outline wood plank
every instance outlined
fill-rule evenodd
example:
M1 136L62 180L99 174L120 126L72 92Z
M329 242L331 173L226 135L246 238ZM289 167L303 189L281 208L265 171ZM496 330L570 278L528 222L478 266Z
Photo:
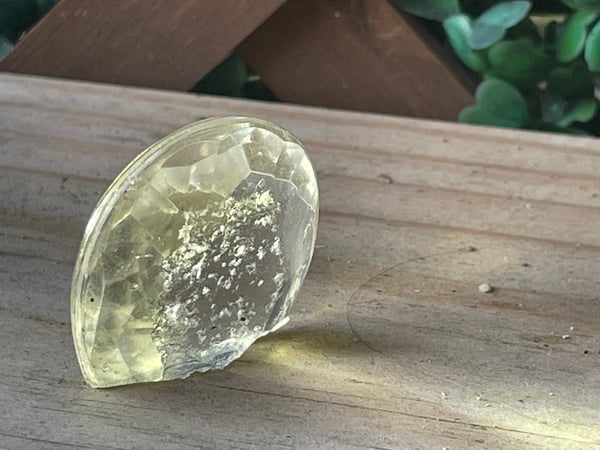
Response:
M440 119L455 120L459 111L473 101L474 85L465 72L422 28L418 22L401 14L386 0L290 0L241 44L239 50L246 62L259 74L278 97L287 102Z
M382 116L0 74L0 286L0 426L0 448L90 448L150 448L599 448L600 318L597 227L600 211L598 172L600 168L599 140L483 128ZM124 163L158 136L199 117L235 113L252 114L281 122L307 143L319 175L322 205L317 254L288 326L255 344L241 359L225 369L179 381L102 390L86 388L78 369L70 337L68 288L76 250L86 219L103 190ZM479 294L476 287L485 280L497 288L492 294Z
M0 62L0 70L168 89L188 90L225 57L247 36L276 10L286 0L262 0L258 2L250 0L179 0L175 3L156 0L134 0L125 2L117 0L61 0L38 24L19 41L13 52Z

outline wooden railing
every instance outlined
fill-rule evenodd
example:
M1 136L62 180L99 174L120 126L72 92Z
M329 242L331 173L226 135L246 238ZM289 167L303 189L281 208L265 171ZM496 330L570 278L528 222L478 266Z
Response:
M158 0L133 1L105 0L61 0L42 20L19 41L13 52L0 62L0 70L122 84L179 90L188 90L216 65L237 48L245 61L263 78L270 89L283 101L321 106L442 119L454 120L461 108L472 102L473 85L463 70L445 55L444 49L421 29L419 24L400 13L385 0L180 0L173 2Z

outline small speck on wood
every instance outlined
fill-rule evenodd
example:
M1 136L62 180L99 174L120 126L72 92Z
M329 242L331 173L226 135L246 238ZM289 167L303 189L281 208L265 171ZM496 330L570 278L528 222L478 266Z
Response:
M481 293L491 293L494 289L490 284L486 283L483 283L478 286L478 291Z
M384 180L387 184L393 184L394 182L393 178L391 176L384 174L380 174L379 177L380 178Z

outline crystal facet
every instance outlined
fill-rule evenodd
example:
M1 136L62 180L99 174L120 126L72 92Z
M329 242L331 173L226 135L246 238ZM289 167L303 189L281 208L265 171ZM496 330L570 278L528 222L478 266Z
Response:
M121 172L99 202L86 228L73 276L71 295L72 332L79 361L85 379L93 388L188 377L191 373L224 367L239 356L257 339L284 324L304 278L313 253L318 216L318 194L315 173L302 145L286 131L266 121L244 117L225 117L201 121L180 129L149 147Z

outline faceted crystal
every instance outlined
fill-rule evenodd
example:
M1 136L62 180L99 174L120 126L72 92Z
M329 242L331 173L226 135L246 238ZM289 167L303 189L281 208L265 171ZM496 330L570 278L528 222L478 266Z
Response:
M71 295L72 332L79 361L85 379L93 388L188 377L191 373L224 367L239 356L257 339L285 324L308 268L313 253L318 217L318 194L315 173L301 144L286 131L266 121L242 117L224 117L197 122L177 131L149 147L124 169L100 200L86 228L73 276Z

